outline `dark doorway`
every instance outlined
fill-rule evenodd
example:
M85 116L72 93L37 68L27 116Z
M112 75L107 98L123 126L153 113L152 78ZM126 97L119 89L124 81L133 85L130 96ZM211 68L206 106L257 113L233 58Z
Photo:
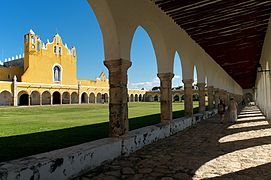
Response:
M54 92L53 95L53 104L60 104L61 101L60 94L59 92Z
M25 106L29 105L29 101L28 103L29 99L29 95L27 94L22 94L20 97L19 101L19 105L21 106Z
M174 102L179 102L180 100L179 96L177 95L175 95L174 98Z

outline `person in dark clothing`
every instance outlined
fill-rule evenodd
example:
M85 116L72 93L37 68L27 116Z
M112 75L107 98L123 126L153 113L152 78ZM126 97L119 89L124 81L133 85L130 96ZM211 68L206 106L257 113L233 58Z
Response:
M223 125L225 113L226 109L226 105L224 103L222 99L220 99L220 101L218 105L218 112L221 125L222 123Z

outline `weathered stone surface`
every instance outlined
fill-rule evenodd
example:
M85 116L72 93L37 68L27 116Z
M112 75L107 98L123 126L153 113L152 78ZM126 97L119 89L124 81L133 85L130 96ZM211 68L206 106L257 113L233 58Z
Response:
M205 113L205 108L206 110L205 105L205 85L207 84L203 83L198 83L197 86L198 84L199 99L199 112L201 113Z
M132 168L126 167L122 169L122 174L127 175L131 175L135 174L134 170Z
M114 137L118 137L127 134L129 130L128 123L128 110L127 99L126 95L128 94L127 85L127 71L130 66L131 66L131 62L127 60L119 59L117 60L110 60L104 61L105 66L108 68L109 72L109 86L110 84L109 95L110 100L109 103L109 122L110 136Z
M226 123L220 124L218 118L214 118L208 119L199 124L194 128L187 129L174 135L147 146L131 154L130 157L126 157L106 166L110 167L120 165L124 162L130 161L133 165L128 168L132 168L136 174L129 176L123 179L179 179L183 180L218 179L270 179L271 175L270 171L271 165L271 125L267 122L263 116L253 115L253 112L260 113L256 107L247 107L242 111L236 124Z
M183 80L184 86L184 104L185 114L190 117L193 115L193 107L192 92L192 86L193 80L191 79L186 79L188 80Z
M28 157L13 161L0 163L0 170L1 180L11 180L16 179L21 180L34 178L35 179L57 179L59 180L71 178L84 172L89 171L87 174L76 179L100 179L116 177L116 178L133 179L136 174L140 174L138 169L154 169L155 171L150 172L148 177L143 176L143 179L155 179L155 175L160 177L167 176L178 171L170 167L179 166L179 164L173 158L182 157L178 151L169 151L165 154L160 152L162 148L166 148L169 144L163 144L160 148L150 145L149 147L152 153L147 153L144 151L137 151L135 155L130 153L134 152L142 148L142 147L159 140L171 136L188 127L192 126L193 117L182 117L174 120L167 124L162 123L151 126L138 129L130 132L128 136L120 138L107 138L63 149ZM122 173L123 167L130 168L135 172L128 175ZM114 161L110 164L107 163L121 156L123 157L121 161ZM206 112L211 116L215 114L215 112ZM202 120L203 115L200 113L198 119ZM167 169L166 165L168 162L172 162ZM135 170L135 164L139 165ZM164 174L160 173L165 170ZM154 172L153 176L149 175ZM193 121L197 123L201 121ZM103 166L99 166L102 164L106 164ZM98 169L93 169L98 166Z
M161 121L165 123L169 123L172 119L172 89L171 91L172 83L172 79L174 75L171 73L160 73L156 76L158 76L160 80L160 101L161 117Z

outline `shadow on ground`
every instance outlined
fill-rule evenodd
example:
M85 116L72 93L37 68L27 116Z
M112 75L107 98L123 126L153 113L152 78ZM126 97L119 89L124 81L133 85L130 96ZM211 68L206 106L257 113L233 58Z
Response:
M159 141L145 147L129 156L100 167L87 173L87 174L76 179L105 179L112 176L118 179L160 179L166 177L174 179L271 179L271 174L270 170L271 166L271 125L265 120L264 116L252 115L255 110L254 114L259 113L257 107L246 107L246 111L253 116L246 119L242 118L235 124L226 123L220 124L217 117L204 121L193 128L188 129L173 136ZM226 120L229 118L226 115Z
M11 160L27 156L50 151L80 144L92 141L99 139L108 137L108 122L102 123L69 128L51 131L48 131L16 136L4 137L0 137L0 162ZM129 124L130 130L138 129L139 128L160 123L160 114L155 114L139 117L129 119ZM184 117L184 111L182 110L173 112L173 118ZM198 108L194 108L194 113L198 112Z

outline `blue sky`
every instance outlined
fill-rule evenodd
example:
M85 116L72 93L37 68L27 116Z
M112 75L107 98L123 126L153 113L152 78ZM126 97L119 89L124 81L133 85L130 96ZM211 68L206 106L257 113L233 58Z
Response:
M54 35L58 32L66 44L70 47L75 46L77 49L77 77L80 79L95 79L103 71L108 74L107 68L103 65L104 55L101 30L94 14L86 0L48 0L44 1L30 0L1 0L0 9L0 35L0 60L14 56L23 53L23 35L27 33L32 28L36 34L39 34L44 43L47 39L51 40ZM129 71L129 88L144 88L149 89L160 84L157 78L157 69L154 51L150 40L147 34L142 28L138 28L134 36L131 52L131 59L133 64ZM175 55L174 75L173 86L177 86L181 84L181 67L179 57Z

